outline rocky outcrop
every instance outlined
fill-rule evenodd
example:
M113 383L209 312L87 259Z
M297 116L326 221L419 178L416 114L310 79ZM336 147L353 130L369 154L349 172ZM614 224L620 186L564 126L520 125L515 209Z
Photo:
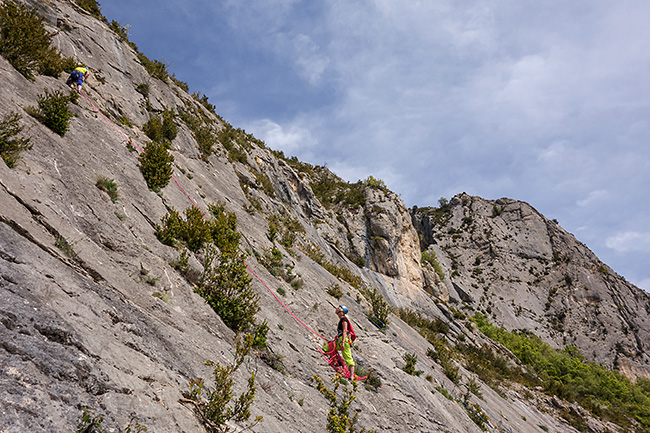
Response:
M444 208L414 209L414 220L429 248L434 251L446 275L454 287L452 301L483 312L509 329L525 329L541 336L556 347L575 346L589 359L617 368L632 377L647 376L650 372L648 353L650 295L627 282L599 260L589 249L560 227L556 222L550 221L526 203L510 199L488 200L462 194L453 198Z

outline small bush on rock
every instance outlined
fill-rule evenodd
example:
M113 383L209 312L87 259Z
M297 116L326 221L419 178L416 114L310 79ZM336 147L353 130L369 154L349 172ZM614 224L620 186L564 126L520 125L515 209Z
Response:
M153 141L161 143L165 141L173 141L177 135L177 127L174 121L174 114L172 110L165 110L162 115L162 119L156 115L153 115L143 126L143 132Z
M184 230L182 236L186 243L189 250L195 252L199 250L204 244L211 241L211 224L204 216L200 209L194 206L192 206L185 209L185 221Z
M382 329L388 326L389 322L388 316L393 312L393 308L385 302L383 297L376 288L362 287L360 290L361 294L367 299L371 307L371 313L370 317L373 321L375 325Z
M100 19L104 18L101 12L100 4L95 0L75 0L75 3L95 17Z
M168 184L171 179L173 171L172 165L174 158L169 151L169 144L165 143L149 142L145 147L144 151L139 157L140 169L150 190L157 192Z
M312 375L316 382L318 391L323 395L330 405L330 409L327 420L327 431L330 433L352 433L356 432L356 425L358 418L358 411L354 415L350 415L349 410L350 404L356 399L357 387L357 381L352 381L352 389L348 388L347 382L339 375L336 375L333 380L334 386L332 390L328 389L318 375ZM363 427L358 433L376 433L375 429L367 430ZM344 384L343 394L340 399L337 394L339 387Z
M30 139L18 137L16 136L22 132L23 128L19 123L21 117L18 113L12 112L5 115L0 123L0 155L9 168L13 168L16 164L22 151L31 149Z
M184 230L184 222L177 210L173 208L161 219L161 225L156 225L156 235L160 242L166 245L175 246L175 241L181 237Z
M248 274L246 264L241 256L234 252L219 252L210 244L206 249L203 274L196 290L208 303L229 327L236 331L244 330L255 324L255 316L260 309L258 295L251 286L252 277Z
M336 297L334 298L339 299L343 296L343 292L342 289L340 285L336 283L331 283L326 289L327 293L331 296Z
M47 89L44 95L39 95L38 100L38 109L30 107L27 111L46 126L54 132L63 137L69 128L69 121L73 114L69 109L68 104L71 100L71 96L67 95L57 89L51 93Z
M403 372L404 371L410 375L420 376L424 372L421 370L416 370L415 365L416 367L417 359L417 355L413 355L409 353L405 353L403 357L406 362L406 364L403 368Z
M152 77L157 78L165 82L167 81L168 76L167 65L161 60L151 60L145 55L139 52L137 54L138 58L146 70Z
M214 388L209 388L201 378L190 382L191 389L187 396L189 402L193 403L196 410L199 414L204 426L209 433L226 433L230 431L230 427L227 422L248 422L251 415L250 408L255 396L256 389L255 380L256 376L255 371L251 371L251 375L248 381L247 389L240 394L239 398L233 401L235 384L234 375L248 355L255 339L250 334L243 337L238 337L236 341L236 351L235 358L231 364L223 365L206 360L206 364L214 368L213 374L215 384ZM247 426L248 430L263 420L261 415Z
M50 47L50 36L44 27L43 20L37 13L36 9L12 2L6 2L0 6L0 52L12 65L17 71L30 80L34 80L34 73L44 74L57 77L63 70L64 65L68 63L70 59L62 59L58 50L54 47Z
M99 177L96 182L96 186L101 190L106 192L109 196L112 202L116 203L119 197L118 190L117 192L118 187L117 183L112 179L104 177Z

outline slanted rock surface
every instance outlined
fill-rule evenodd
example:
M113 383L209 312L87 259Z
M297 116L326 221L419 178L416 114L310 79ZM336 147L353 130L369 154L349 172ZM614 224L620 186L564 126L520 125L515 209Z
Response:
M252 432L326 432L328 405L311 378L316 374L328 381L334 374L317 348L336 331L335 305L346 303L358 337L353 353L358 366L381 379L382 388L361 386L350 410L358 414L358 427L395 432L481 432L472 417L480 407L488 432L576 432L561 415L575 410L595 432L622 431L574 405L516 384L487 387L456 359L459 381L449 381L441 366L426 356L432 345L396 315L390 315L390 328L381 331L367 318L368 304L356 286L333 274L344 269L349 280L377 289L390 305L416 311L431 319L440 318L449 328L444 341L499 348L456 312L482 312L509 329L528 329L560 348L573 343L589 358L619 368L631 376L648 374L648 295L623 280L567 232L523 202L507 199L492 201L460 194L444 209L424 208L408 210L396 194L377 184L363 185L358 201L325 203L316 192L320 171L283 158L252 137L239 133L235 142L214 141L212 154L204 155L184 117L189 113L204 120L214 134L232 128L198 98L191 97L178 81L155 79L145 70L134 49L106 25L70 1L37 2L57 49L93 69L65 136L61 138L25 112L47 90L67 91L64 76L26 79L1 57L3 88L0 92L0 116L17 111L33 146L12 170L0 162L0 432L75 432L86 409L103 415L106 431L124 431L132 419L154 432L202 432L204 427L185 397L197 377L213 383L207 360L224 364L233 361L235 334L193 289L201 267L202 252L189 257L194 278L187 278L174 266L183 250L164 245L156 238L156 226L171 208L181 211L195 205L205 212L210 204L221 203L236 216L242 245L260 304L259 321L268 321L268 349L284 366L276 369L254 354L236 374L236 392L242 392L251 370L256 370L257 392L250 412L265 419ZM158 115L172 109L179 134L170 142L175 178L158 193L149 190L139 169L138 152L149 140L141 129L151 116ZM284 278L263 265L265 255L274 249L281 253L284 269L296 278ZM96 186L97 178L110 178L119 186L117 202ZM419 376L404 372L406 353L418 355ZM422 261L421 250L434 251L442 273ZM342 299L334 298L325 290L336 283L342 288ZM470 379L476 380L480 393L468 393Z

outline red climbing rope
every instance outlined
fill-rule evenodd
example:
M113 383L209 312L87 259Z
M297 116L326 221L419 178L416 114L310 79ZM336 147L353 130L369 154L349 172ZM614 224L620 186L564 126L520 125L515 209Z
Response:
M301 324L311 331L314 334L327 342L327 339L319 334L311 328L296 316L278 297L269 287L252 269L246 262L244 262L251 273L264 285L275 298L285 309L292 316Z

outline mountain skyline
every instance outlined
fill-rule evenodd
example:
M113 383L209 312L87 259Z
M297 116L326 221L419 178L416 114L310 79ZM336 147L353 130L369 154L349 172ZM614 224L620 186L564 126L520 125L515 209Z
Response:
M650 289L650 273L646 266L650 258L650 216L644 187L650 183L648 83L645 76L650 60L643 43L650 35L644 23L650 14L650 6L640 1L555 4L477 2L404 5L396 2L378 2L313 4L305 1L195 2L186 6L167 1L134 3L118 0L102 5L105 17L129 27L129 37L150 58L162 59L177 78L188 83L192 91L204 93L226 120L264 140L271 147L310 163L326 166L350 183L371 176L381 179L410 206L436 206L439 198L463 192L492 199L507 197L525 201L570 231L616 271L641 288Z

